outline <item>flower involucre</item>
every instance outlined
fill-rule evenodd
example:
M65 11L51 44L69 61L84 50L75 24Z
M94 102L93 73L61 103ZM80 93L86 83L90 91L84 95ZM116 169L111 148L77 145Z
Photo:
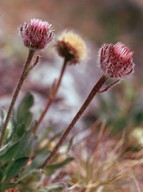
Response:
M118 79L125 77L134 72L134 64L132 60L133 52L134 51L132 51L122 43L120 42L119 42L114 45L112 44L105 44L100 48L99 53L99 64L102 71L105 76L115 78L120 78Z
M86 59L87 54L87 50L86 46L84 42L79 35L78 35L71 31L64 31L59 37L57 41L56 47L58 52L60 56L64 57L69 63L70 64L75 64L81 62L82 60Z
M22 38L26 47L33 49L41 49L45 48L48 43L51 42L54 36L54 34L50 24L48 22L37 19L31 19L31 22L29 24L25 23L21 26L20 31Z

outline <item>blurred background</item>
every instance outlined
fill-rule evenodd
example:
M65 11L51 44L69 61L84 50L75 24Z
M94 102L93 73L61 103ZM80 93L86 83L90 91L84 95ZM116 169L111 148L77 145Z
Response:
M127 44L128 44L139 54L136 50L137 49L142 46L142 33L143 7L143 2L140 0L110 0L112 1L102 0L99 1L95 0L78 0L75 2L68 0L39 0L20 0L22 1L14 0L9 1L7 0L1 0L0 12L0 16L1 30L11 34L15 34L16 28L24 22L28 22L33 17L39 18L47 20L54 25L56 33L65 28L72 28L78 30L88 37L94 44L101 44L104 42L111 42L122 41Z
M53 25L56 35L65 29L71 29L78 32L85 40L89 48L89 58L85 63L68 69L63 84L56 102L57 102L59 106L57 110L66 114L66 120L69 122L77 110L100 75L100 71L96 66L96 60L98 48L104 43L114 43L121 41L133 50L134 50L134 61L136 65L134 76L128 79L117 86L108 93L103 94L103 97L98 96L99 101L92 104L99 108L97 112L92 113L96 109L91 107L91 111L87 110L87 118L86 122L94 122L98 116L109 119L113 122L115 121L116 126L123 127L128 124L128 119L133 126L132 121L137 123L134 125L139 125L142 121L143 114L142 113L142 91L143 49L143 1L141 0L85 0L77 0L75 1L67 0L2 0L0 2L0 86L1 106L7 104L7 100L11 94L22 69L22 65L26 59L27 50L23 45L21 38L18 32L19 27L25 22L29 22L31 18L38 18L47 21ZM48 95L48 88L55 77L57 77L62 61L56 54L54 50L47 48L43 52L39 53L42 55L40 66L36 68L24 85L24 90L31 90L39 95L41 97L37 99L39 103L38 111L46 100ZM67 103L61 104L63 97L66 98ZM57 125L60 118L56 115L57 120L56 121ZM51 111L51 118L53 115L53 111ZM66 113L70 108L70 113ZM79 73L81 78L79 79Z
M110 42L115 43L113 42L121 41L125 43L135 51L134 59L136 64L137 64L136 69L139 73L141 71L139 70L142 65L142 61L143 55L142 51L143 41L143 32L142 34L143 26L142 24L143 20L143 4L142 0L109 0L111 1L103 0L77 0L76 2L68 0L20 0L22 1L14 0L1 0L0 5L0 13L1 37L3 32L5 41L8 40L6 37L13 36L11 37L17 36L17 29L24 21L28 23L31 18L38 18L49 21L53 26L57 34L65 28L75 29L81 33L91 41L93 45L100 45L105 42L109 43Z

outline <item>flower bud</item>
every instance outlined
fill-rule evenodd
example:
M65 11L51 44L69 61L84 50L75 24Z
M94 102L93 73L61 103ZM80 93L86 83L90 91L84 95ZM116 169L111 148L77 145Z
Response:
M79 63L83 60L86 59L87 54L87 50L86 46L84 42L79 35L76 34L70 31L64 31L58 38L56 45L56 48L60 56L64 57L69 63L70 64L74 64Z
M37 50L45 48L47 44L53 40L54 34L50 24L48 22L37 19L31 19L31 22L29 24L25 23L21 26L20 31L22 38L26 47Z
M104 44L99 51L99 64L102 71L104 75L108 77L121 79L121 78L125 77L134 72L134 64L132 60L133 52L134 51L132 51L122 43L119 42L114 45L112 44Z

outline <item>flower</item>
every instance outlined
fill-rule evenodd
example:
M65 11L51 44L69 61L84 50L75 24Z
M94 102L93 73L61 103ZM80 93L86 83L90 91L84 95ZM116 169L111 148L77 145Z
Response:
M22 38L26 47L33 49L41 49L45 48L48 43L51 42L54 36L54 34L50 24L48 22L37 19L31 19L31 22L29 24L25 23L21 26L20 31Z
M122 43L120 42L119 42L114 45L112 44L105 44L100 48L99 53L99 64L102 71L105 76L114 78L118 78L120 79L133 73L134 71L134 64L132 60L133 52L134 51L132 51Z
M57 50L60 56L64 57L70 64L75 64L80 62L86 58L87 54L87 50L86 46L84 42L79 35L78 35L71 31L64 31L58 38L56 45Z

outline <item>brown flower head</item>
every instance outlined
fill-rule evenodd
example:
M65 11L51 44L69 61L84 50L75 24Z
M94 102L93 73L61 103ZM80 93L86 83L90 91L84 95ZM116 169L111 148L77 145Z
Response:
M84 42L79 35L78 35L71 31L64 31L59 37L57 41L56 46L58 52L60 56L64 57L69 63L70 64L74 64L79 63L83 60L86 59L87 54L87 50L86 46Z
M41 49L45 48L48 43L51 42L54 36L54 34L50 24L48 22L37 19L31 19L31 22L29 24L25 23L21 26L20 31L22 38L26 47L33 49Z
M120 79L134 72L134 64L132 60L133 52L134 51L132 51L122 43L119 42L114 45L112 44L104 44L99 51L99 64L102 71L105 76L114 78L118 78Z

